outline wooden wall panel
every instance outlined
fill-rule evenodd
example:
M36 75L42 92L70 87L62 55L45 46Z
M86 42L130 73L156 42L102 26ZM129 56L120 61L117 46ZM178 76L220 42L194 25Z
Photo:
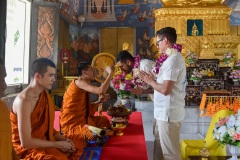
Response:
M69 24L60 18L59 21L59 31L58 48L58 61L57 66L58 70L57 75L58 77L62 77L66 75L66 72L67 64L62 63L61 59L60 58L59 53L61 49L66 48L70 49L71 48L69 40Z
M115 56L117 52L118 48L117 49L118 43L117 28L104 28L100 29L100 35L101 39L100 44L101 42L100 46L101 44L100 52L109 53L114 55Z
M118 52L122 50L123 47L122 46L124 42L126 42L130 45L129 52L133 55L135 54L134 49L135 45L134 44L135 29L133 28L118 28Z
M101 47L100 52L110 53L115 56L122 50L122 46L124 42L126 42L130 44L130 47L129 52L134 55L135 53L135 40L134 42L135 36L135 29L133 28L103 28L100 30L101 36Z

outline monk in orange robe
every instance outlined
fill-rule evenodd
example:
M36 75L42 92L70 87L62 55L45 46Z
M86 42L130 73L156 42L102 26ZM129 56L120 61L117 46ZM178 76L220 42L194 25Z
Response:
M75 144L77 150L83 150L82 145L78 144L79 140L77 139L85 136L87 139L91 138L86 135L88 128L84 126L89 125L94 126L100 128L110 128L110 123L107 117L103 116L94 116L98 105L99 104L109 99L109 95L105 94L109 86L113 72L112 67L108 66L106 69L108 75L106 79L100 87L95 86L90 84L90 81L94 80L94 76L93 69L89 63L85 62L80 62L78 66L78 72L79 78L72 81L65 93L64 92L60 121L61 128L67 138L71 139ZM97 102L90 102L90 92L95 94L102 95Z
M57 131L53 129L54 117L54 105L52 100L50 96L47 92L52 86L55 80L56 67L54 63L50 60L45 58L39 58L33 62L31 73L31 81L28 87L18 94L13 103L13 106L10 113L10 117L12 125L12 140L14 148L18 155L23 159L42 159L61 160L76 159L74 155L75 151L75 147L73 142L57 132Z
M19 158L16 153L14 149L13 150L11 131L11 124L9 114L9 110L6 104L3 100L0 99L0 159L3 160L19 160ZM6 72L4 64L1 58L0 59L0 98L4 97L3 96L3 92L7 87L5 80L6 74Z

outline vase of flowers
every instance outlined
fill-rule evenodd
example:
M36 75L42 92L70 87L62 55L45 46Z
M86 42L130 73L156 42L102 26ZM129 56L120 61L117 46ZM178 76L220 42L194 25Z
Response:
M236 60L234 64L234 69L239 70L240 70L240 59L238 60Z
M240 115L239 113L237 114L228 116L224 118L220 118L218 123L217 121L216 125L215 123L215 127L213 131L213 138L218 142L223 145L229 145L229 150L232 155L231 160L238 160L237 156L240 154Z
M229 52L225 53L223 56L223 60L226 66L228 66L231 60L232 56L233 55Z
M134 86L132 73L127 74L119 68L114 74L112 79L110 85L114 90L117 94L119 99L118 98L119 103L121 103L123 105L127 104L130 110L131 108L131 104L130 106L128 105L133 103L130 103L131 99L132 96L130 91L131 91ZM123 100L123 101L121 100L122 98Z
M235 85L239 85L240 77L240 70L233 70L230 75L229 78L231 78L234 84Z
M197 70L198 69L194 69L192 72L190 79L191 80L193 81L195 85L199 85L200 82L202 78L202 73Z
M195 65L195 64L198 59L198 55L192 51L189 51L186 56L186 63L187 63L191 66Z
M229 152L231 153L232 157L229 159L227 160L238 160L238 156L240 153L240 148L237 146L233 145L229 145Z

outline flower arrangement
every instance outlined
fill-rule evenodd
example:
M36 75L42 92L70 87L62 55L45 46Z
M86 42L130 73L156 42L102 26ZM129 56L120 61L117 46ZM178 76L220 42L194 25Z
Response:
M231 57L232 59L232 54L229 52L225 53L223 56L223 60L226 64L230 63Z
M240 70L240 59L238 60L236 60L234 64L234 68Z
M132 82L134 85L133 89L134 88L143 88L141 89L145 90L151 87L151 86L146 83L142 80L141 81L140 74L140 59L139 55L136 55L134 59L134 65L132 73L133 78L133 82Z
M198 59L198 55L192 51L189 51L186 56L186 62L189 64L195 63Z
M233 79L234 80L235 79L240 80L240 70L233 70L230 75L229 78Z
M202 73L200 72L196 69L195 68L192 72L190 79L191 80L196 81L200 81L202 78Z
M236 115L231 115L224 118L220 118L219 122L216 123L213 132L213 138L221 144L227 144L236 146L240 147L240 114L234 114Z
M122 71L119 69L113 76L113 77L110 84L113 89L118 93L116 94L122 98L127 97L128 97L132 94L130 92L133 87L134 86L133 81L132 73L127 74L123 71Z
M159 58L157 59L156 64L154 67L153 71L156 75L157 73L158 75L159 69L162 65L165 60L170 56L176 52L180 52L181 54L182 46L183 45L177 44L175 43L173 46L173 48L167 48L165 52L161 54Z

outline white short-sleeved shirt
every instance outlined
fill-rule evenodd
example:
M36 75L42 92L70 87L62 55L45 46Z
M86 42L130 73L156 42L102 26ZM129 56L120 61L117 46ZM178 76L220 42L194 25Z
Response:
M175 53L168 57L164 62L159 70L159 72L157 76L157 83L162 84L164 80L169 80L174 81L174 84L172 90L170 94L166 96L159 92L155 90L154 91L154 116L157 120L175 122L179 122L183 120L185 115L185 108L184 110L185 104L185 99L186 77L186 68L184 60L180 52L175 52Z

